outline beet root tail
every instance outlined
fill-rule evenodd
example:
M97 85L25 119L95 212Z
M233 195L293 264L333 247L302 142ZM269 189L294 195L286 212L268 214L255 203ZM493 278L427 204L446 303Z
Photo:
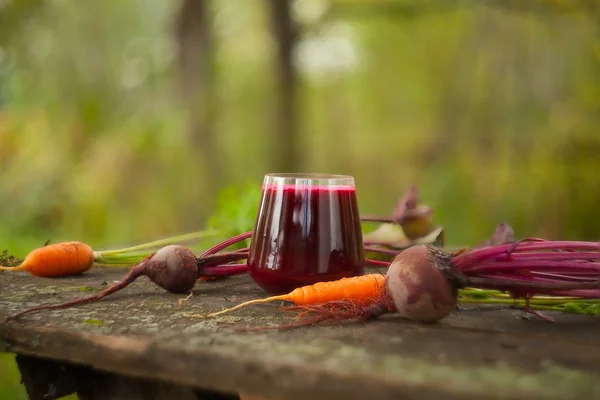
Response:
M45 310L67 308L73 306L90 303L91 302L98 301L109 295L114 293L124 288L136 280L139 276L144 275L146 260L145 260L131 268L130 272L118 282L111 285L100 293L91 296L57 304L40 306L28 309L9 316L5 320L5 322L16 319L26 314Z

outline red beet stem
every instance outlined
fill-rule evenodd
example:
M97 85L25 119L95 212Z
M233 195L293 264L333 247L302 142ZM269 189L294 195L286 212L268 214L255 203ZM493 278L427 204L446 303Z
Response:
M394 221L393 219L389 217L371 216L361 216L360 219L364 222L372 222L389 223L393 223Z
M485 271L487 273L507 271L507 270L526 269L530 271L538 269L545 271L562 271L566 273L573 272L584 272L600 274L600 263L575 261L537 261L528 261L515 260L511 261L494 261L484 262L463 270L463 272L473 275L479 272Z
M548 283L550 284L555 283L578 282L598 282L599 274L592 275L585 277L572 276L572 275L563 276L549 273L541 273L525 271L525 275L521 274L485 275L475 276L480 278L499 279L507 279L532 282L544 283Z
M128 274L118 282L114 283L98 294L83 298L80 298L72 301L54 305L45 305L29 309L12 315L6 318L5 321L13 320L25 314L43 310L54 309L59 309L100 300L105 297L124 288L133 282L139 277L145 274L147 259L132 267Z
M578 293L595 297L600 289L600 263L591 261L600 259L600 243L583 241L548 241L538 238L528 238L515 243L489 247L470 251L459 255L452 259L452 264L467 277L468 286L509 291L515 296L548 295L555 295L559 292L574 295Z
M385 254L390 255L396 255L401 251L394 250L384 249L371 246L364 246L364 250L369 252L373 252Z
M378 266L389 267L390 263L389 262L371 259L366 259L365 262L367 265Z
M471 267L487 259L491 259L497 257L504 256L510 259L513 253L529 251L540 251L544 250L551 251L577 251L596 252L600 251L600 243L596 242L576 241L537 241L539 242L511 244L489 247L473 250L459 255L452 260L453 265L457 268L461 270ZM549 252L544 254L551 258L554 253Z
M242 260L248 258L248 248L242 249L225 253L220 253L208 255L197 259L198 273L198 277L223 277L243 274L247 272L247 264L229 264L229 263Z
M210 255L217 253L222 250L236 243L249 238L252 236L252 232L250 231L233 237L215 245L210 248L204 252L201 256L201 258Z
M589 289L600 289L600 281L588 282L542 282L523 279L523 277L516 278L503 278L491 276L489 277L467 277L467 286L479 288L494 289L525 292L529 294L542 293L547 291Z
M219 265L206 267L203 268L203 276L213 277L220 276L227 276L238 275L247 273L248 269L247 264L227 264L223 265Z
M581 262L589 260L600 260L600 252L566 251L560 252L555 251L551 252L542 252L520 253L511 253L510 256L504 254L491 258L495 261L505 261L509 260L514 261L526 260L531 261L545 261L551 259L554 261L565 260L576 260Z
M571 273L570 275L542 272L532 272L532 275L537 276L535 277L549 278L560 281L590 281L589 277L590 278L597 278L598 274Z
M236 253L247 252L245 253L249 252L249 247L245 248L244 248L231 251L231 253Z
M203 268L208 266L212 266L218 264L225 264L231 262L238 261L247 258L248 254L248 248L240 249L245 251L235 251L224 253L212 254L207 256L201 257L197 259L197 263L199 268Z

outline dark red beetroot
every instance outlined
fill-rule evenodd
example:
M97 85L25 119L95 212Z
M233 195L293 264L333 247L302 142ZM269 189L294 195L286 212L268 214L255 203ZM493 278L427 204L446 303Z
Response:
M247 257L244 252L235 252L219 254L212 254L208 251L206 257L198 259L192 251L179 245L170 245L160 249L136 265L132 267L128 274L119 281L97 294L67 302L53 305L46 305L32 308L8 317L7 320L15 319L25 314L42 310L63 308L97 301L126 287L141 276L146 276L157 285L171 293L182 293L189 292L194 286L199 277L209 276L213 277L233 275L240 273L246 273L246 265L215 265L240 259Z
M195 254L187 248L176 245L170 245L162 248L152 255L143 267L139 265L133 268L130 274L138 274L134 279L141 275L146 275L155 283L159 286L172 293L183 293L187 292L193 288L198 278L197 260Z
M511 244L491 245L461 253L457 255L430 245L418 245L407 249L394 258L387 271L384 289L377 300L368 305L360 304L350 299L307 306L292 306L285 309L302 311L293 324L240 330L286 329L309 325L324 321L361 320L376 318L387 313L395 312L410 320L428 323L439 321L451 313L456 307L458 289L465 287L496 289L511 293L514 298L524 298L526 302L525 310L546 320L553 320L528 307L528 300L535 295L571 296L577 298L600 298L600 263L593 261L600 259L599 244L591 242L548 241L533 238ZM491 242L502 242L511 236L509 230L501 226Z
M131 268L130 272L118 282L113 284L101 292L88 297L53 305L46 305L32 308L8 317L7 320L15 319L25 314L42 310L63 308L98 301L109 295L118 291L124 288L136 280L139 276L148 276L154 283L168 291L174 293L183 293L192 289L198 278L198 274L197 259L192 251L184 247L176 245L171 245L162 248L155 252L139 263Z
M512 237L512 229L502 224L488 245L455 256L443 250L430 246L415 246L398 255L391 264L386 277L386 295L390 296L397 312L409 319L426 322L442 319L452 311L456 302L456 290L463 287L470 287L501 290L511 293L514 298L523 298L527 301L535 295L571 296L582 298L600 298L600 263L593 261L600 259L600 244L593 242L559 241L547 241L535 238L524 240L510 244L498 244ZM545 319L551 319L533 310L527 304L525 310Z
M451 256L448 252L429 245L418 245L406 249L396 256L389 266L386 274L385 285L378 299L367 305L352 299L347 299L306 306L288 306L283 309L301 311L296 322L289 324L251 328L235 328L239 331L257 331L275 329L281 330L316 324L324 321L365 320L377 318L388 313L396 313L407 319L424 323L430 323L438 321L450 314L456 307L458 290L464 283L461 274L454 270L450 262Z
M428 245L419 245L405 250L395 257L389 266L386 276L385 295L389 296L395 312L404 318L425 323L433 322L443 319L455 309L457 304L458 289L465 286L467 278L454 268L452 261L453 255L444 250ZM479 248L510 243L514 241L514 231L508 224L499 224L494 233L489 239L474 248Z
M529 243L523 241L511 244L493 245L469 251L455 256L444 250L428 245L415 246L406 250L395 258L391 264L386 275L386 288L385 295L392 299L395 311L408 319L424 322L431 322L443 319L455 308L457 289L465 287L471 287L502 290L510 293L516 298L520 297L528 300L535 295L571 296L585 298L600 298L600 265L592 260L600 258L598 243L588 242L554 242L531 238ZM545 319L551 319L537 312L526 306L526 311ZM497 232L499 237L504 236L507 231L500 227ZM504 239L495 238L499 243Z
M394 258L387 271L385 285L385 294L391 298L395 310L400 316L414 321L425 322L435 322L445 317L455 309L457 303L458 285L449 279L446 271L450 271L448 256L432 247L426 246L415 246L404 251Z

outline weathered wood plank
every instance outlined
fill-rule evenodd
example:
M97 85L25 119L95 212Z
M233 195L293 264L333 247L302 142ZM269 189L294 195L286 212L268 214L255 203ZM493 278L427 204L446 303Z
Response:
M264 295L247 277L237 277L220 282L198 284L191 299L178 309L176 301L184 296L169 295L145 279L99 303L33 314L16 321L0 325L0 335L7 351L88 365L101 370L195 387L265 396L275 399L326 398L332 397L394 399L401 398L592 398L600 396L600 322L598 318L557 314L557 323L521 319L519 310L477 308L459 312L437 325L412 324L391 315L366 324L348 324L305 328L286 332L234 333L227 330L227 323L255 326L289 321L290 316L280 311L277 304L255 306L223 318L207 320L184 318L183 312L206 312ZM81 288L102 289L102 283L116 280L125 272L98 268L78 277L52 280L32 277L20 273L0 274L0 317L42 303L53 303L87 295Z

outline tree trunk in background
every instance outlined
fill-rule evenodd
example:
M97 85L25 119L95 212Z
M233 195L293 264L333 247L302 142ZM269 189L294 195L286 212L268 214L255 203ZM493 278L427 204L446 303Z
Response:
M291 15L291 0L267 0L270 8L273 33L277 42L278 78L278 97L277 108L274 112L275 128L273 134L273 140L271 141L274 172L297 172L301 165L301 154L297 124L296 95L296 73L293 63L293 51L297 36L297 31Z
M214 75L212 60L213 40L208 0L183 0L177 23L176 32L179 48L178 58L181 76L182 90L188 113L188 119L191 141L198 154L204 161L208 171L205 175L209 191L218 190L224 179L224 172L220 160L218 145L214 131L215 112Z

